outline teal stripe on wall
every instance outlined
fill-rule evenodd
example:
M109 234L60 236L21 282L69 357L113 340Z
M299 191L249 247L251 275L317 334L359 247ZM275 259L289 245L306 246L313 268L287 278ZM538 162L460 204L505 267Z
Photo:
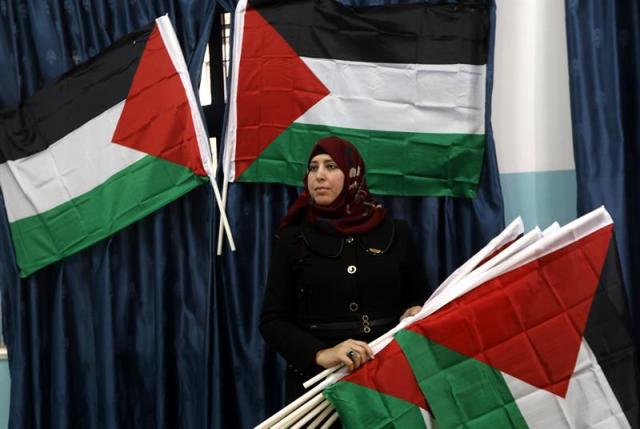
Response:
M529 230L537 225L544 229L556 220L563 225L575 219L577 198L575 170L500 174L504 202L505 218L507 224L518 216L522 216L525 226L525 230Z
M10 382L8 362L5 360L0 360L0 428L8 428L9 409L10 389Z

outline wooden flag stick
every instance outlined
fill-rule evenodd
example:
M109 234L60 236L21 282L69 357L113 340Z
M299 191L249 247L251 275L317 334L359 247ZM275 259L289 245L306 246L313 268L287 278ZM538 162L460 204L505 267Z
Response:
M315 384L321 380L326 378L327 377L331 374L344 366L345 365L341 363L336 365L321 372L317 374L303 383L303 387L306 389Z
M221 198L219 188L214 178L218 167L217 144L217 139L213 137L208 138L209 144L209 149L211 161L211 174L208 174L221 215L218 234L220 240L223 233L223 227L229 241L231 249L235 251L235 245L225 209L226 203L226 191L224 188L223 191L225 193L224 198Z
M323 425L320 429L328 429L332 426L334 422L338 420L339 416L336 410Z
M287 416L308 400L315 396L327 386L333 383L332 379L327 379L301 396L257 426L253 429L265 429L269 428Z
M335 413L336 411L332 404L331 406L325 409L316 419L312 421L306 429L314 429L324 421L331 413Z
M225 210L225 206L220 194L220 191L217 184L213 178L210 178L210 182L213 188L215 197L219 208L221 222L219 231L219 240L222 233L220 230L224 225L224 231L226 235L230 245L232 251L236 250L235 244L228 221Z
M220 207L222 212L226 209L226 205L228 193L228 184L227 175L225 171L224 176L222 194L221 203ZM219 225L218 231L217 254L219 257L222 253L223 235L223 228L223 223L224 221L221 215L221 219ZM229 241L232 251L236 251L235 244L231 239ZM226 224L224 227L226 228Z
M293 426L292 425L291 429L299 429L310 420L324 410L330 405L329 401L324 400L319 405L309 412Z
M272 426L272 429L287 429L291 426L301 418L314 407L321 403L324 399L321 391L315 396L297 409L290 413L284 418L279 422Z

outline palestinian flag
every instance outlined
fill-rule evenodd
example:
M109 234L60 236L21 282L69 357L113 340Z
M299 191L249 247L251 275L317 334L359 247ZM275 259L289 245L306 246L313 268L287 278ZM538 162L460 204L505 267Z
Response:
M226 175L230 181L275 182L299 186L306 169L306 161L312 145L321 137L337 134L357 145L367 164L367 180L372 191L379 194L473 197L478 186L485 148L485 87L490 25L488 8L477 3L460 5L407 4L363 7L348 7L334 0L240 0L236 8L231 91L225 146Z
M77 252L108 236L167 204L205 181L210 158L205 130L199 112L184 59L169 19L165 16L116 42L101 54L67 73L16 108L0 111L0 180L20 273L24 277L45 266Z
M516 268L508 269L507 263L487 272L492 278L423 319L417 321L395 335L389 353L385 349L372 361L325 391L325 395L338 408L345 428L418 428L424 426L399 424L399 415L415 414L423 406L416 390L417 385L440 428L640 428L638 355L631 338L628 310L621 278L611 220L605 210L601 209L542 239L510 262ZM392 386L401 383L412 386L401 391ZM362 416L372 416L365 424ZM380 372L379 367L388 367L388 371Z

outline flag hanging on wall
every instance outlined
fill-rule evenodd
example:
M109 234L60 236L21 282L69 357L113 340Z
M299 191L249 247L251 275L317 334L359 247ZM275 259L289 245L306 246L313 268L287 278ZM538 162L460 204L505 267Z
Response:
M108 236L167 204L207 180L211 158L205 131L184 59L169 19L165 16L119 40L99 55L73 69L17 107L0 111L0 186L3 193L20 275L24 277L45 266L77 252Z
M637 351L631 337L628 307L621 279L611 219L604 209L600 209L554 232L483 274L478 286L424 318L416 321L397 333L390 344L374 359L326 390L325 394L339 411L345 428L426 427L417 418L429 408L439 428L473 427L478 428L640 428L640 383Z
M332 134L348 139L357 146L367 164L367 180L372 191L378 194L473 197L478 185L485 148L485 88L490 26L488 6L413 4L360 7L348 7L334 0L241 0L236 8L230 104L225 139L225 171L229 181L270 182L300 185L311 146L321 137Z

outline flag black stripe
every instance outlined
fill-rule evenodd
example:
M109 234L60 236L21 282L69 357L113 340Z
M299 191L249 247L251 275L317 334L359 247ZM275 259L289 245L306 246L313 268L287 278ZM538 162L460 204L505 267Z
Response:
M76 67L63 75L51 84L43 88L16 108L0 110L0 164L10 160L16 160L40 152L78 127L112 107L126 98L147 40L155 22L128 35L113 44L99 55Z
M594 353L608 381L632 428L636 429L640 428L640 373L638 357L638 352L633 341L629 308L622 278L615 237L610 242L608 252L601 273L598 289L593 301L585 331L585 339Z
M488 7L477 1L455 5L407 4L361 7L348 7L335 0L249 0L250 6L257 10L284 38L300 56L364 62L415 64L486 64L488 51L489 21Z

